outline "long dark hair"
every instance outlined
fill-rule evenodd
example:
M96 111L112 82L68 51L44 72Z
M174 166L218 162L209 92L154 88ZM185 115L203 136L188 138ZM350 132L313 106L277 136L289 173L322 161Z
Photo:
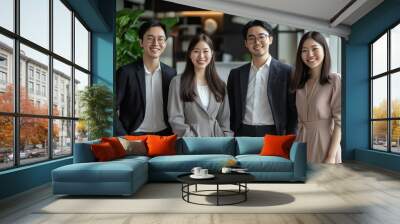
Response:
M208 44L208 45L212 51L212 57L210 61L205 70L205 77L209 88L215 97L217 102L222 102L224 98L225 94L225 83L220 79L216 70L215 63L215 56L213 43L210 37L205 34L197 34L191 41L189 45L186 57L186 66L183 73L182 72L181 81L180 96L184 102L192 102L196 95L195 90L196 84L195 79L194 66L190 56L192 51L198 42L203 41Z
M296 91L296 89L300 89L304 88L306 82L310 79L309 68L303 61L301 55L303 46L305 41L310 38L319 43L323 47L324 53L324 59L322 63L321 74L319 80L320 84L323 85L329 83L329 77L331 65L331 61L329 49L326 41L324 37L321 33L315 31L311 31L304 34L301 39L299 45L297 52L296 59L296 64L293 76L292 77L291 87L291 91Z

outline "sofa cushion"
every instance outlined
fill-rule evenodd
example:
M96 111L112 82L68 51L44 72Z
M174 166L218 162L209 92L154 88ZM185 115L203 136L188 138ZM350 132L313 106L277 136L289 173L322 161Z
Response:
M144 143L147 139L148 135L141 135L137 136L131 135L125 135L124 138L131 141L138 140L144 141Z
M262 137L236 137L236 143L237 141L236 150L236 155L253 154L259 154L263 146L264 142L264 138Z
M148 156L155 157L153 156L171 155L175 155L176 153L176 143L177 135L166 136L148 135L146 142L147 142L148 152Z
M177 143L177 154L191 155L212 154L219 154L234 155L235 151L235 143L233 137L182 137Z
M126 152L126 155L139 155L143 156L147 155L147 149L144 141L140 140L128 140L124 138L120 137L118 137L118 138L121 143L123 147Z
M115 154L117 158L121 158L125 156L126 156L126 152L123 146L120 142L118 138L116 137L104 137L100 140L103 142L107 142L111 145L114 150Z
M282 157L275 156L271 156L249 155L239 155L235 157L238 161L240 167L243 168L247 168L249 172L292 172L293 170L293 165L292 161L289 160Z
M121 160L117 160L105 162L80 163L63 166L53 170L53 181L65 182L122 182L131 181L132 175L133 172L144 171L142 166L147 166L146 162L142 160L138 159L123 159Z
M97 161L101 161L99 162L105 161L109 161L118 158L115 151L110 143L106 142L104 142L97 144L93 144L91 145L91 149Z
M234 159L234 157L230 155L222 155L210 154L208 155L186 155L164 156L154 157L149 160L149 170L152 172L156 171L171 172L171 171L176 172L191 172L192 167L202 167L208 169L212 172L218 171L226 164L229 159Z
M275 135L268 135L268 134L264 136L264 144L262 149L260 153L261 156L280 156L289 159L289 157L290 149L296 137L296 135L285 135L281 136Z

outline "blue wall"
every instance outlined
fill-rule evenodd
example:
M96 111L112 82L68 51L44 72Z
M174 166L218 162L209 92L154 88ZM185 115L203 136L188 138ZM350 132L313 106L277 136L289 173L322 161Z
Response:
M394 170L399 170L400 163L399 156L369 150L369 100L369 43L371 42L395 23L400 22L400 0L386 0L376 8L365 16L352 26L351 34L349 39L345 46L346 61L345 78L345 111L344 138L344 159L352 159Z
M79 0L66 0L71 6L80 16L88 26L92 32L92 39L91 37L92 49L91 55L92 65L91 67L93 75L92 79L93 83L103 83L113 89L114 59L114 32L115 0L89 0L85 1ZM72 163L72 157L26 166L10 170L0 172L0 199L16 194L47 183L51 180L51 171L56 168L62 166Z

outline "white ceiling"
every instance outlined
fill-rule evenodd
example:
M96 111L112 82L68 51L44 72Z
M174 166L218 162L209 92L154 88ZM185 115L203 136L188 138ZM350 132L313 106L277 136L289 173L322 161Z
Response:
M186 5L204 9L220 11L228 14L263 20L273 23L309 30L315 30L326 33L341 36L347 38L351 31L350 26L378 5L384 0L166 0L174 3Z

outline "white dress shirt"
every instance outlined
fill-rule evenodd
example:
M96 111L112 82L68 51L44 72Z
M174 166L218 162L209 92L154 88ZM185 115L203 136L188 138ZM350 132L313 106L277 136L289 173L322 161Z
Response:
M245 113L243 123L247 125L274 125L274 121L267 93L269 73L269 69L272 57L270 56L265 63L259 68L256 67L252 61L249 77L247 92L245 109Z
M201 85L197 84L197 91L199 95L200 101L202 102L203 108L207 110L209 104L210 92L208 86L209 85Z
M164 121L163 98L162 87L162 77L160 64L157 69L152 73L147 69L144 64L145 74L145 83L146 99L145 112L144 119L142 123L134 132L158 132L163 130L167 128L167 127Z

